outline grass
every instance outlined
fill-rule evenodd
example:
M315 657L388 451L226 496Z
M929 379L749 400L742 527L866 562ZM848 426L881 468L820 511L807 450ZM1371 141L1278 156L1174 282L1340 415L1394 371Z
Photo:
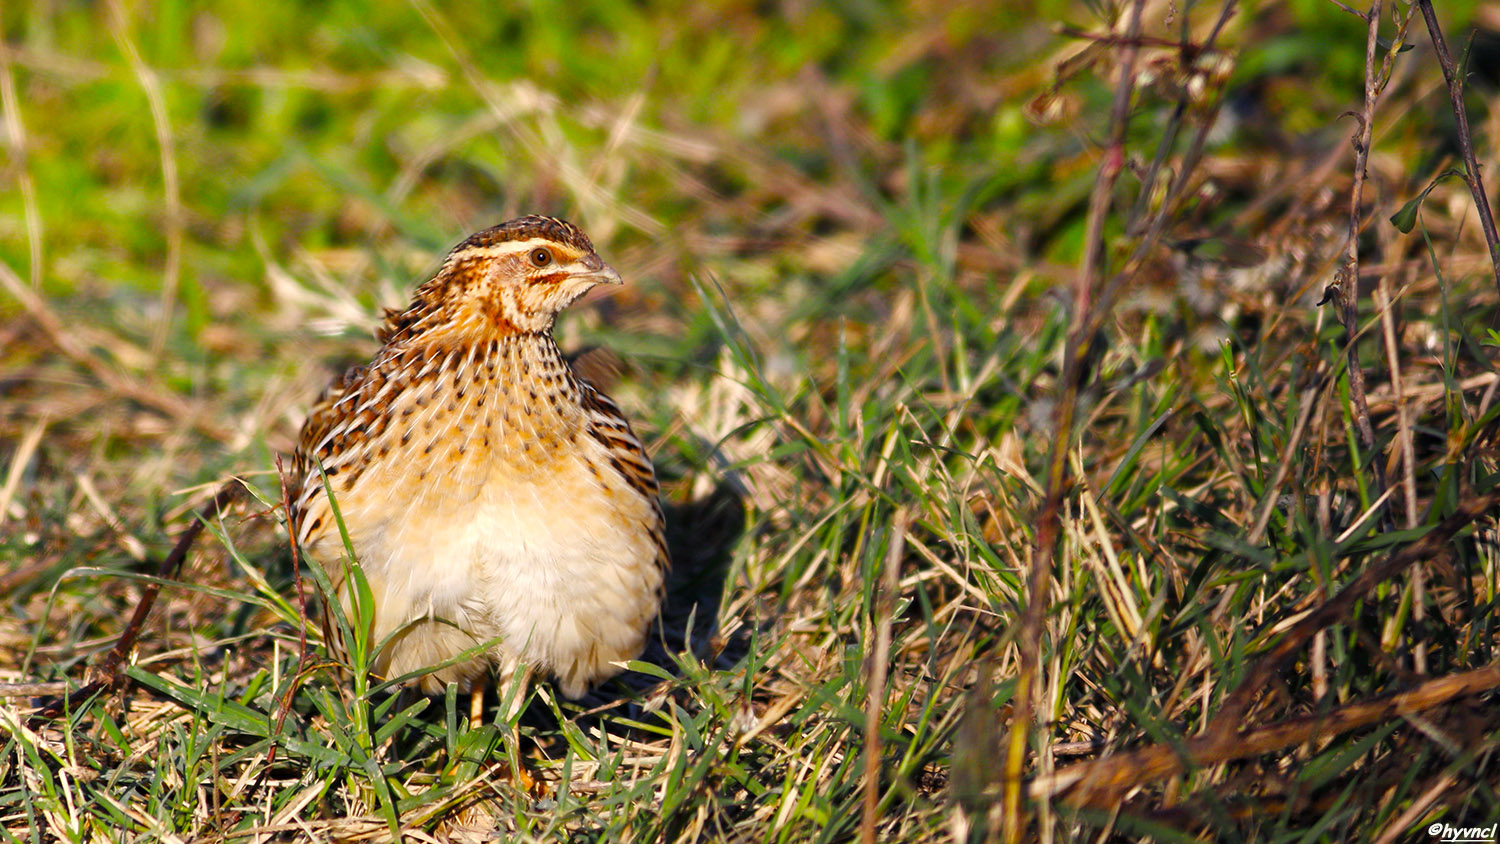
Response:
M1364 21L1328 3L1175 7L1143 19L1144 41L1098 38L1127 28L1129 4L974 5L531 4L165 3L39 4L0 11L5 186L0 194L0 841L536 840L541 841L1428 840L1428 825L1481 826L1500 820L1495 517L1496 283L1462 167L1442 72L1413 8L1385 9L1370 66ZM605 345L626 362L614 392L646 438L664 483L675 564L666 638L617 682L575 705L542 684L517 722L468 726L465 700L396 694L391 680L332 662L297 593L318 604L318 569L293 565L275 470L314 395L339 367L368 355L379 307L399 305L451 244L480 227L531 210L574 218L628 283L563 317L563 346ZM169 579L118 685L49 720L31 716L87 681L193 513L229 480L250 490L200 536L181 577ZM1444 3L1442 25L1470 68L1466 104L1482 175L1496 169L1492 9ZM1358 279L1317 304L1345 262L1358 119L1367 78L1378 92L1357 222ZM541 782L528 792L508 774L524 761Z

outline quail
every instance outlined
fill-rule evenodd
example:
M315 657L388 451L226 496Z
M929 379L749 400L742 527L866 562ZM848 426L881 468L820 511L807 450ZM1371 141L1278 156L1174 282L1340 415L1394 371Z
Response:
M500 687L536 675L552 676L563 694L576 699L640 653L658 610L669 560L656 478L647 452L614 401L573 370L552 336L556 315L596 285L622 283L578 227L556 218L529 215L480 231L454 246L433 278L420 286L406 310L389 311L376 337L382 345L369 363L348 370L320 395L301 430L291 528L310 557L323 566L346 608L351 603L350 566L360 566L374 599L370 643L386 642L370 664L376 674L392 678L436 666L481 643L497 643L481 654L420 676L420 689L433 694L450 682L474 695L472 713L477 718L491 668L498 668ZM347 533L350 559L328 498L330 491Z

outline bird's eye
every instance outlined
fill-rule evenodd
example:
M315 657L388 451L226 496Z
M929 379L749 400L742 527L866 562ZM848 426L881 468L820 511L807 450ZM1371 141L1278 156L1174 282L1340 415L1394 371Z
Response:
M552 253L548 249L540 247L531 251L529 257L532 264L536 267L540 268L549 265L553 259Z

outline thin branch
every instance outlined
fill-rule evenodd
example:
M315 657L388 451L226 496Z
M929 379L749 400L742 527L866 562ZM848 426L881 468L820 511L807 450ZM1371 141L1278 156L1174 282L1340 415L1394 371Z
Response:
M1125 262L1124 269L1106 288L1117 286L1134 272L1142 259L1154 249L1180 193L1189 182L1201 156L1204 144L1222 108L1222 97L1215 97L1210 106L1199 115L1198 127L1186 153L1178 163L1175 175L1169 181L1165 194L1158 196L1155 189L1162 168L1166 166L1172 149L1176 146L1178 135L1194 99L1189 85L1183 85L1171 116L1166 123L1156 152L1141 179L1142 188L1126 220L1126 231L1134 235L1142 230L1142 221L1148 219L1146 212L1155 199L1157 209L1144 229L1147 234L1139 238L1130 258ZM1216 41L1235 13L1238 0L1226 0L1212 29L1203 44L1193 44L1188 40L1191 32L1188 22L1184 19L1182 42L1176 45L1181 52L1180 61L1188 74L1199 74L1196 62L1199 56L1219 53Z
M300 571L300 552L288 485L282 457L278 452L275 460L282 498L281 502L285 516L292 562L293 579L298 601L299 621L299 659L297 669L278 705L272 736L280 736L295 693L311 661L311 653L308 646L307 633L308 620L306 594ZM268 751L264 770L269 771L274 763L278 746L273 742Z
M1201 158L1211 129L1222 102L1216 100L1208 115L1198 127L1184 155L1176 168L1176 172L1149 223L1138 237L1130 256L1122 263L1122 268L1103 285L1102 302L1112 302L1124 286L1141 268L1146 258L1158 245L1178 199L1188 186ZM1238 0L1226 0L1210 34L1204 42L1204 50L1214 49L1214 44L1235 13ZM1161 146L1142 184L1143 193L1152 191L1158 169L1165 160L1166 146ZM1090 336L1101 329L1109 314L1108 308L1101 306L1090 316L1088 332ZM1133 233L1137 231L1137 223L1146 206L1139 201L1126 222L1126 231ZM1166 134L1174 137L1185 110L1185 105L1181 101L1168 125Z
M1146 782L1229 761L1256 756L1406 715L1425 711L1464 697L1500 688L1500 663L1429 680L1407 691L1340 706L1326 713L1294 717L1260 728L1236 732L1227 742L1219 736L1205 735L1190 739L1180 745L1158 744L1133 752L1075 765L1032 785L1033 796L1044 797L1066 792L1066 803L1080 807L1112 807L1123 793Z
M1454 63L1439 25L1431 0L1417 0L1444 75L1458 128L1458 140L1465 167L1463 177L1474 199L1491 259L1497 290L1500 290L1500 239L1479 170L1464 102L1464 81Z
M1162 745L1069 767L1031 785L1031 796L1041 798L1070 792L1084 794L1079 803L1096 806L1109 805L1128 790L1150 780L1183 772L1188 766L1199 767L1263 752L1287 745L1265 740L1276 735L1291 736L1302 719L1294 719L1250 733L1243 728L1251 705L1263 691L1274 686L1276 676L1290 659L1316 634L1349 614L1356 603L1380 583L1390 580L1408 567L1439 554L1458 532L1500 506L1500 489L1468 501L1440 525L1380 563L1369 566L1338 593L1290 627L1254 665L1205 729L1197 736L1180 743ZM1436 690L1448 695L1426 707L1483 688L1500 687L1500 665L1432 681L1404 694L1359 705L1375 709L1348 709L1368 721L1351 722L1344 729L1380 720L1404 706L1414 706L1412 695L1431 695ZM1287 739L1291 745L1304 739Z
M1337 0L1328 0L1334 5L1346 12L1362 20L1366 19L1365 13L1359 11Z
M158 567L155 578L147 583L133 614L115 645L100 663L86 672L84 685L61 700L43 707L33 714L32 720L53 718L74 711L99 691L122 686L124 678L119 669L134 649L136 641L160 591L162 582L176 577L194 541L210 519L217 517L241 492L242 486L238 480L231 480L222 486L212 500L201 509L194 520L185 528L172 550Z
M1088 41L1094 44L1112 46L1151 47L1180 50L1186 60L1191 60L1207 54L1226 54L1228 52L1213 45L1213 37L1202 43L1195 43L1185 38L1180 40L1149 36L1139 36L1132 38L1106 33L1092 32L1075 26L1064 24L1057 29L1058 33L1063 36Z
M1157 745L1142 750L1069 767L1032 787L1032 796L1043 798L1067 792L1084 792L1083 805L1107 805L1146 781L1181 773L1186 769L1262 753L1285 745L1250 745L1244 719L1260 693L1275 686L1275 676L1315 635L1350 613L1357 602L1375 588L1413 565L1437 555L1463 529L1500 506L1500 489L1467 502L1428 534L1378 564L1367 568L1334 596L1292 626L1257 662L1201 734L1181 744ZM1495 678L1476 672L1432 682L1494 682L1485 689L1500 686L1500 666L1490 666ZM1265 729L1272 735L1298 719ZM1369 706L1385 706L1404 697L1397 696ZM1456 691L1447 699L1472 692L1467 684L1463 691ZM1425 684L1407 695L1437 688ZM1382 720L1384 714L1364 723ZM1393 709L1380 709L1386 715Z
M1116 181L1124 165L1126 133L1133 91L1144 0L1131 3L1110 122L1111 135L1090 197L1083 262L1076 283L1065 369L1055 413L1045 497L1039 510L1027 599L1018 634L1019 669L1014 692L1014 713L1005 756L1002 816L1003 840L1014 843L1023 836L1021 775L1035 723L1034 696L1040 662L1041 640L1052 587L1053 558L1060 531L1062 499L1068 485L1067 468L1079 391L1088 377L1095 357L1093 293L1102 275L1105 257L1104 227Z
M0 698L13 697L31 697L55 695L67 692L68 685L66 681L57 681L53 682L14 682L0 683Z
M1340 274L1337 302L1346 340L1345 347L1348 380L1355 424L1363 452L1373 471L1377 497L1385 488L1383 467L1374 454L1375 437L1369 414L1363 367L1359 363L1357 313L1359 270L1359 237L1362 220L1360 211L1373 129L1374 110L1381 88L1375 65L1378 46L1381 1L1375 0L1364 17L1367 23L1363 107L1357 115L1359 126L1354 140L1355 158L1349 204L1349 219L1345 259Z

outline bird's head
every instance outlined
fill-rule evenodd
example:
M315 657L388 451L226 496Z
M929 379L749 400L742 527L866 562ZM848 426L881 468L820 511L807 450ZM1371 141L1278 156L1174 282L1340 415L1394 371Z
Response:
M470 236L451 250L435 277L417 290L411 309L388 320L386 335L430 329L492 334L543 333L550 331L558 313L598 284L622 284L619 274L597 255L588 237L574 225L548 216L526 216L486 229Z

